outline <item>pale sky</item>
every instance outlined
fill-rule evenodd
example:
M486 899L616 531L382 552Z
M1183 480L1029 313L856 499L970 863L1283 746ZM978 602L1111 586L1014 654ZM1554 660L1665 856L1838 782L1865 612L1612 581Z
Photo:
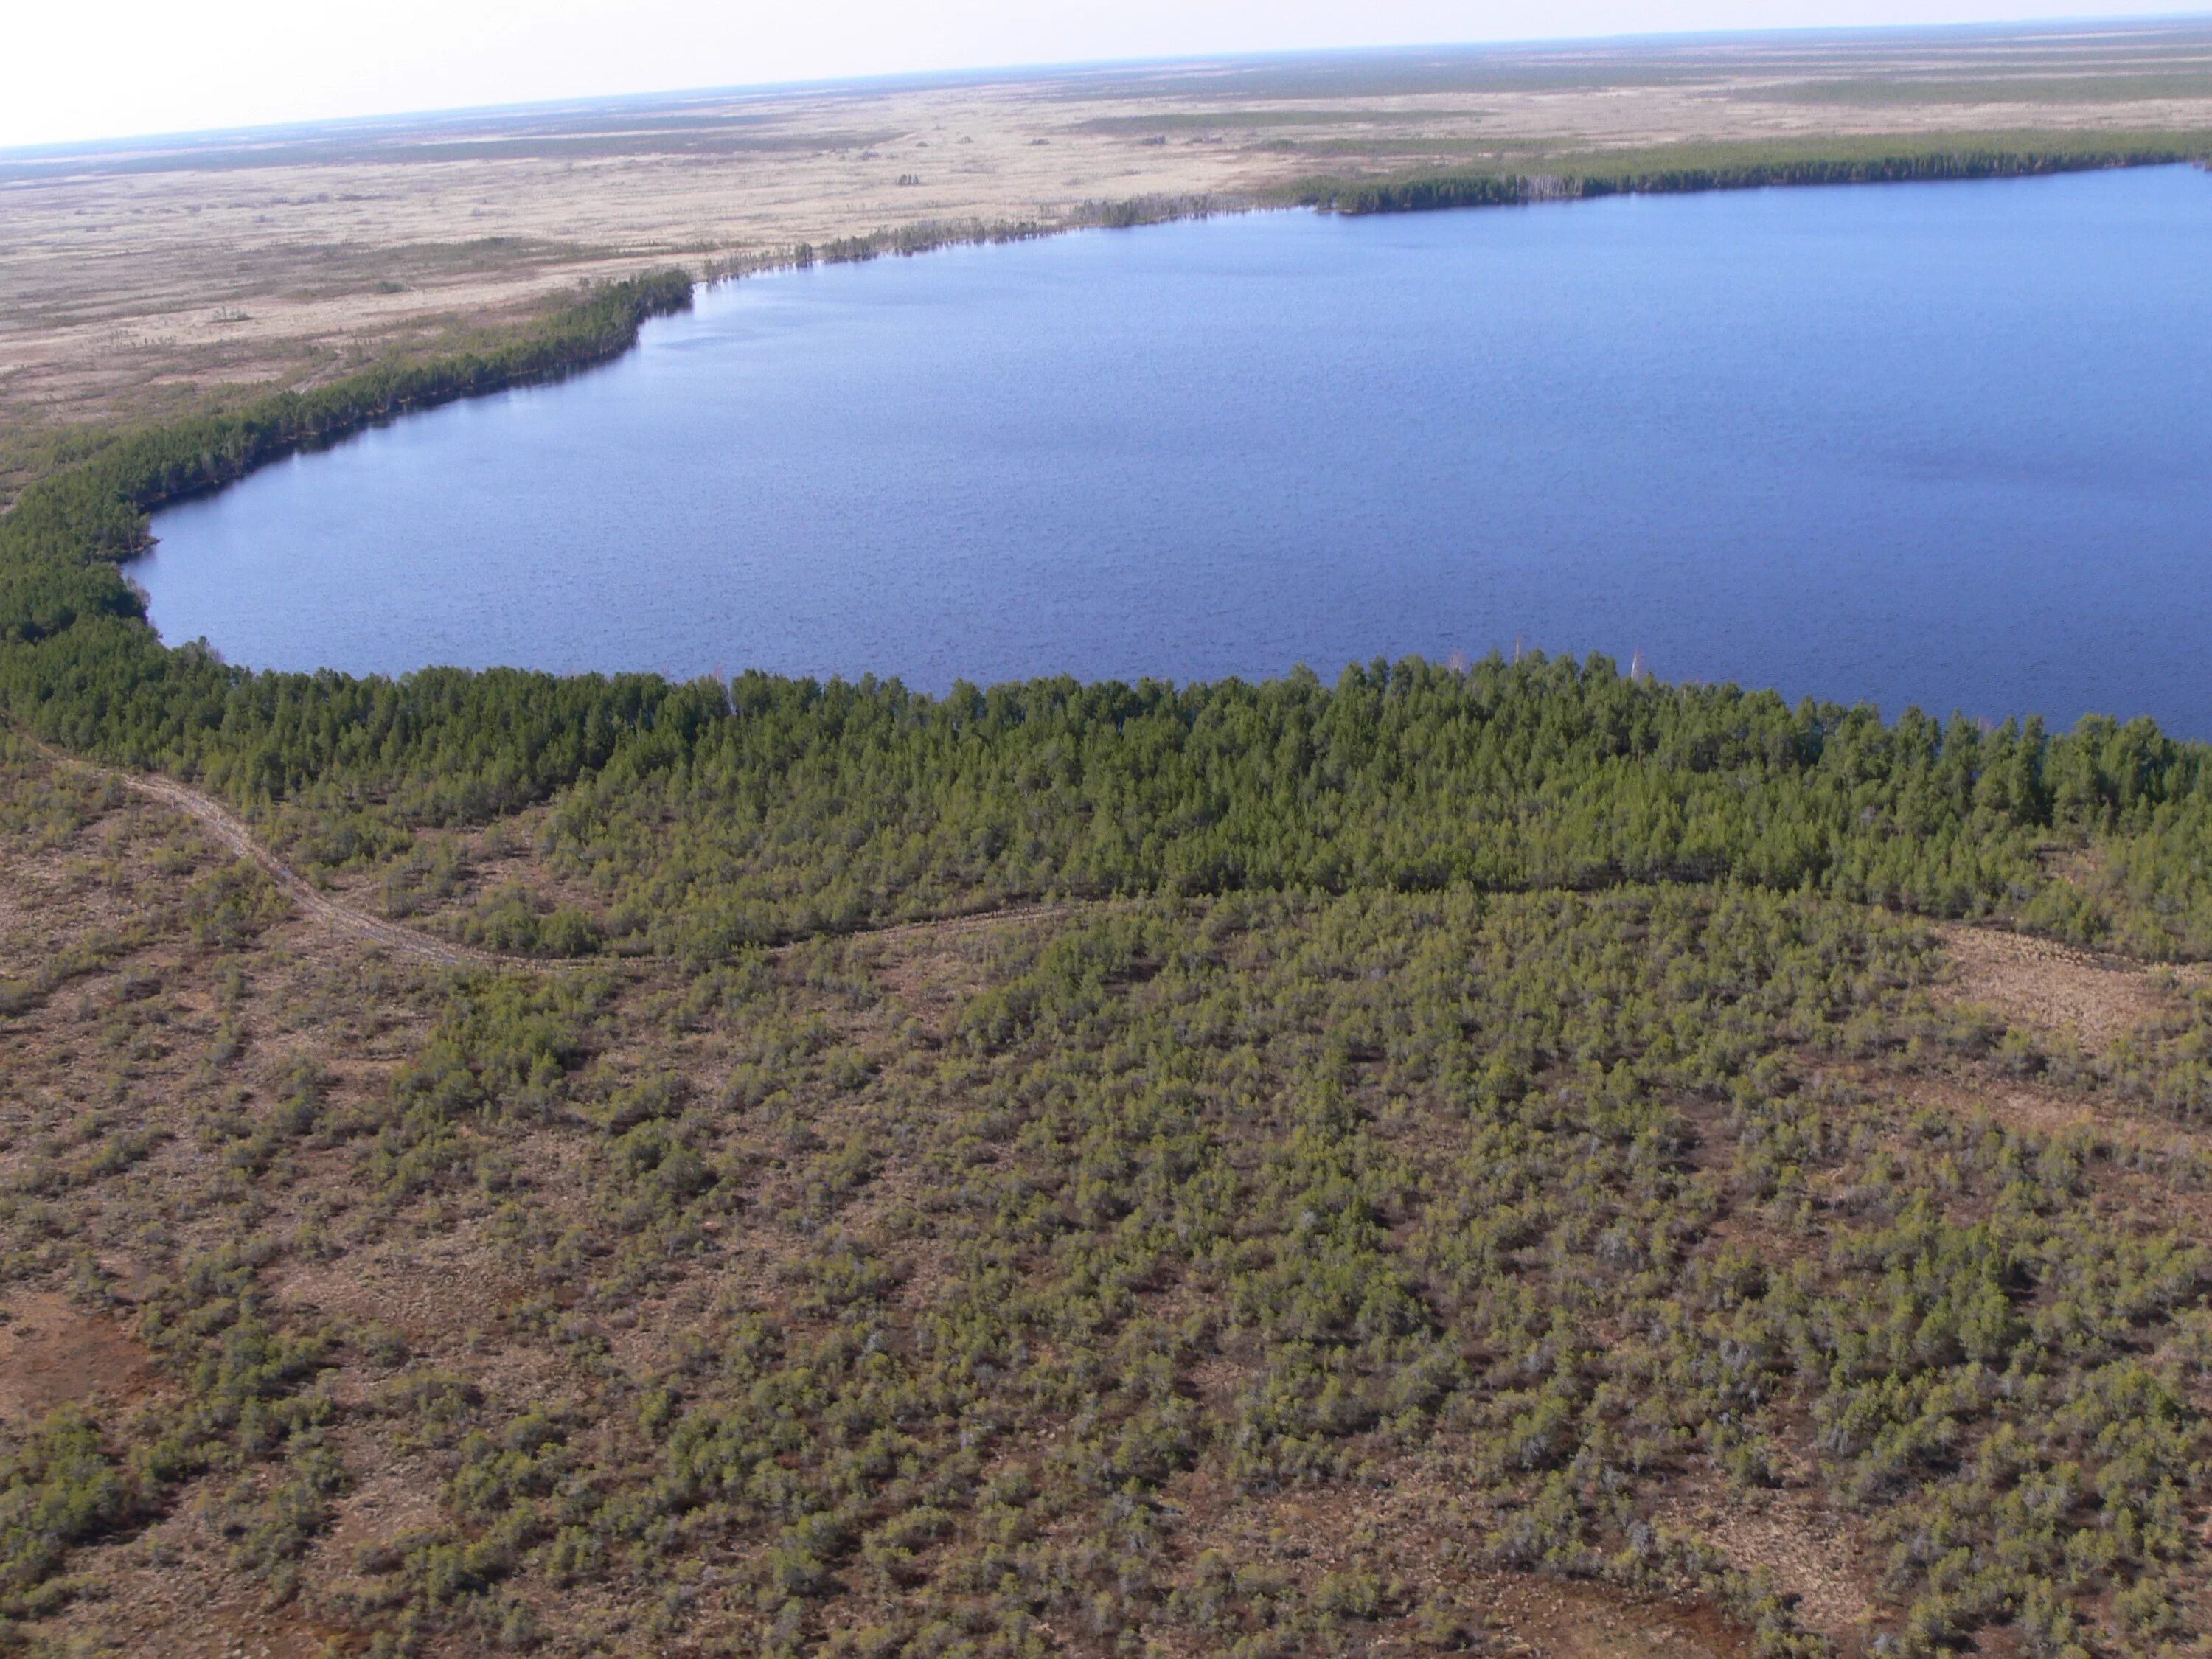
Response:
M1680 32L2203 14L2204 3L2163 7L2153 0L20 0L0 47L0 146L588 96L965 68L1261 51Z

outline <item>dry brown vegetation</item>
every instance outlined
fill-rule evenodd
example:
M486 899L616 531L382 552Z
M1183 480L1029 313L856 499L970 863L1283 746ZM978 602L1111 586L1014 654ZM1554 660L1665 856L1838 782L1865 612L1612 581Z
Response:
M1681 1541L1630 1574L1581 1546L1515 1544L1542 1506L1521 1466L1489 1461L1523 1368L1453 1285L1455 1184L1468 1126L1419 1048L1438 970L1489 959L1513 934L1456 901L1408 927L1379 901L1051 907L753 953L733 965L489 972L399 955L327 912L292 907L268 871L174 805L19 744L5 768L0 957L15 981L0 1103L8 1321L0 1326L0 1447L22 1441L44 1411L85 1401L125 1460L174 1436L214 1386L191 1322L300 1344L305 1368L250 1409L70 1556L62 1587L17 1633L77 1652L298 1656L367 1650L380 1629L422 1653L862 1650L925 1607L983 1618L969 1557L996 1527L1047 1579L1017 1596L1030 1651L1106 1652L1148 1619L1152 1652L1206 1654L1272 1620L1311 1650L1737 1659L1776 1650L1756 1585L1781 1593L1785 1624L1855 1655L1911 1600L1900 1519L1822 1436L1819 1394L1778 1376L1755 1441L1662 1453L1581 1525L1647 1527ZM1049 1091L1084 1085L1081 1026L1039 1046L1005 1023L1044 964L1121 931L1135 951L1060 1018L1220 1020L1191 991L1222 975L1276 1032L1204 1091L1253 1062L1250 1122L1206 1114L1241 1184L1253 1287L1295 1243L1298 1185L1325 1133L1285 1096L1338 1076L1365 1146L1337 1178L1373 1182L1395 1272L1459 1331L1469 1370L1437 1419L1352 1417L1272 1473L1230 1431L1291 1372L1224 1257L1137 1256L1120 1269L1101 1370L1036 1322L1019 1389L963 1409L975 1458L947 1440L860 1500L878 1529L807 1568L735 1504L624 1542L690 1423L742 1406L729 1387L772 1352L826 1387L825 1357L863 1336L915 1367L970 1306L996 1212L1057 1185L1067 1217L997 1295L1018 1306L1084 1232L1110 1253L1118 1204L1081 1221L1097 1147L1054 1146ZM2051 1222L2126 1252L2201 1236L2207 1159L2195 1139L2057 1051L2030 1079L1976 1014L1942 1023L1958 977L2000 1000L1961 944L1838 906L1817 936L1871 952L1875 999L1851 1030L1806 1034L1754 1068L1777 1103L1683 1097L1675 1209L1686 1252L1678 1282L1748 1285L1754 1255L1816 1274L1866 1249L1910 1192L1942 1194L1962 1227L1993 1212L1992 1171L2039 1158L2079 1196ZM585 1048L424 1141L395 1109L459 1037L455 1019L495 1004L570 1030ZM1129 1457L1155 1365L1186 1444L1121 1497L1059 1489L1096 1457ZM1627 896L1538 902L1577 961L1619 927L1628 968L1656 914ZM1586 1267L1546 1247L1522 1252L1529 1285L1561 1273L1596 1297L1580 1341L1637 1347ZM1047 1585L1080 1560L1102 1514L1146 1541L1073 1600ZM663 1191L629 1151L647 1130L689 1149L697 1170ZM1565 1112L1603 1077L1560 1060L1537 1094ZM2044 971L2034 1017L2085 1030L2066 985ZM1131 1198L1159 1176L1144 1172L1144 1090L1128 1095ZM483 1505L492 1470L535 1492L502 1520ZM1376 1398L1415 1358L1398 1336L1375 1357ZM196 1314L180 1288L214 1262L232 1276ZM1164 962L1186 927L1220 963ZM285 1433L256 1438L252 1410L291 1413ZM2015 1650L2002 1623L1980 1630L1982 1651ZM532 1457L558 1460L555 1485L530 1486ZM482 1559L442 1590L437 1562Z
M678 260L702 273L787 259L794 247L927 222L1067 223L1085 204L1145 198L1249 203L1305 177L1474 164L1549 171L1576 154L1881 137L2018 143L2023 137L2212 130L2212 29L2196 22L2108 27L1401 52L991 77L841 90L690 95L536 112L0 155L0 419L19 470L34 440L88 419L171 414L229 386L321 383L390 351L448 349L476 330L534 313L586 280Z
M1954 927L1945 929L1945 939L1959 970L1951 993L1961 1002L1990 1006L2010 1022L2051 1034L2069 1033L2086 1048L2098 1052L2177 1006L2184 978L2171 969L2154 969L2124 958L1990 927ZM2195 983L2202 975L2192 969L2185 977Z

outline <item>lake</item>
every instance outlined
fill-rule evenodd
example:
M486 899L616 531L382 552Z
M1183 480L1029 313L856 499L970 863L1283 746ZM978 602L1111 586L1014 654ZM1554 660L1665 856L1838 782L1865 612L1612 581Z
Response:
M571 380L416 414L158 514L156 551L132 568L166 640L204 636L236 663L396 673L428 664L896 677L926 689L1048 674L1186 680L1527 647L1643 659L1656 673L1942 713L2154 715L2177 732L2212 738L2212 175L2165 168L2012 181L1770 191L1356 219L1279 212L775 274L703 291L693 314L649 324L636 352Z

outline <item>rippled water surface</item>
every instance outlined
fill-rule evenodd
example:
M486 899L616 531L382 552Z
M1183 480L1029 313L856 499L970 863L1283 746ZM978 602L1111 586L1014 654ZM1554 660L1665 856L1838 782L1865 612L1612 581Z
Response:
M156 552L136 568L165 638L202 636L252 665L399 672L429 663L897 676L927 688L1042 674L1188 679L1513 647L1643 656L1660 673L1974 714L2148 713L2190 734L2212 737L2212 176L2180 168L2035 180L1754 192L1355 220L1279 213L775 275L704 293L696 313L650 325L635 354L574 380L416 415L160 515Z

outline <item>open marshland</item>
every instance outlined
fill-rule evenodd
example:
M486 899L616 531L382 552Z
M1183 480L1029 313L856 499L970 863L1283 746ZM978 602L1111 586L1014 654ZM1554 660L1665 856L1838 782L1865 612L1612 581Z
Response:
M430 350L556 305L576 282L678 261L699 272L781 260L793 249L915 224L1065 225L1101 204L1265 200L1309 179L1459 168L1551 173L1606 157L2081 146L2198 139L2212 129L2212 27L2182 21L2093 28L1913 32L1326 55L726 94L5 154L0 168L0 404L9 437L0 461L19 475L57 425L174 412L246 385L322 383L392 350Z

